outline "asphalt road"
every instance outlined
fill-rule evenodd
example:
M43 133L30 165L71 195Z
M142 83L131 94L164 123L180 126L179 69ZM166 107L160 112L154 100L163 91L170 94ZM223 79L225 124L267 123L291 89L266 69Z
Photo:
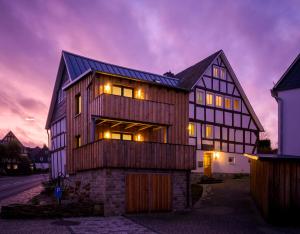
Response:
M48 178L48 174L37 174L39 175L19 176L8 177L6 176L0 177L0 201L7 198L18 194L24 191L34 187L40 185L42 181L46 181Z

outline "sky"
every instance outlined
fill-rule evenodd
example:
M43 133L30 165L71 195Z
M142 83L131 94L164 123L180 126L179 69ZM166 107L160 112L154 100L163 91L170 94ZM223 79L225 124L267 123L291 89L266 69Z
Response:
M160 74L170 70L177 73L219 50L223 49L253 107L266 131L265 135L272 140L273 146L277 146L277 104L270 94L271 89L300 51L300 1L260 1L234 0L230 1L198 0L177 1L173 0L112 0L94 1L60 0L0 0L0 137L2 137L11 129L26 147L47 144L47 136L45 125L62 49L107 62Z

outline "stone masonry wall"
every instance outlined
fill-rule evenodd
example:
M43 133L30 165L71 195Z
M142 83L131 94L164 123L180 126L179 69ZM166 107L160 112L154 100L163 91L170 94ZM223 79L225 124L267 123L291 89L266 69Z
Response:
M125 213L126 205L126 190L125 179L127 174L132 173L166 173L171 175L172 179L172 202L173 210L176 211L187 209L187 173L183 171L169 171L135 170L113 169L102 169L98 170L94 170L82 172L79 172L75 175L70 176L66 183L69 188L69 196L72 201L86 201L103 202L104 206L104 216L121 215ZM191 192L189 194L191 197Z

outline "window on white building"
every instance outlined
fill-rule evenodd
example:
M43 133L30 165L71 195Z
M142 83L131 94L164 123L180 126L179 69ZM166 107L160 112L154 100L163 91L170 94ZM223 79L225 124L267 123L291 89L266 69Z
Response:
M228 162L230 165L234 165L235 163L235 157L231 156L229 157L228 158Z

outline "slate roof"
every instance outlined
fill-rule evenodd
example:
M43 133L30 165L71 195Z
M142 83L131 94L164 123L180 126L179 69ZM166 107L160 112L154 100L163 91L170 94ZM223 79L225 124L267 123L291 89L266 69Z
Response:
M180 87L187 89L191 89L201 76L206 70L214 60L222 51L221 49L213 54L204 59L188 68L175 75L175 77L179 78L180 80Z
M278 82L277 82L272 90L275 91L280 91L293 89L300 88L300 53L282 76Z
M175 88L180 88L178 84L179 84L179 79L165 76L151 73L137 70L107 63L88 58L78 55L69 52L63 51L63 56L69 76L72 81L77 80L83 74L89 71L96 71L104 73L116 75L127 78L140 80L144 81L158 84Z

